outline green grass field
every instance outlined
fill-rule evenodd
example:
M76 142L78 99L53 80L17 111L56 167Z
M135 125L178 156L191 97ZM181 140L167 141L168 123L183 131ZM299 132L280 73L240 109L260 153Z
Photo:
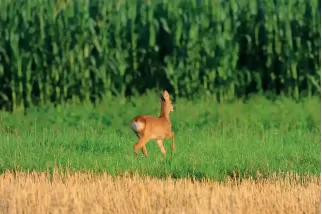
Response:
M118 99L107 101L95 107L91 106L67 106L55 109L50 107L38 109L34 108L29 109L26 116L18 113L12 114L0 112L0 170L4 171L8 169L23 170L53 170L53 168L101 172L106 171L112 174L118 174L126 171L133 172L137 170L140 174L162 177L170 175L175 178L193 176L198 179L206 177L212 179L221 180L228 176L236 175L243 177L251 176L256 177L259 171L264 177L275 173L292 171L302 174L320 175L320 102L318 98L307 99L297 103L285 98L281 98L274 102L265 99L261 97L255 97L246 102L238 101L227 104L218 104L211 100L190 101L180 100L175 100L175 110L171 115L175 137L176 149L175 153L171 155L171 139L164 141L167 157L163 157L154 141L150 141L147 145L149 155L146 159L141 153L136 159L133 150L133 145L137 139L129 125L129 121L138 114L151 114L157 116L160 110L158 97L153 93L142 97L134 99L130 102L126 102L122 99Z

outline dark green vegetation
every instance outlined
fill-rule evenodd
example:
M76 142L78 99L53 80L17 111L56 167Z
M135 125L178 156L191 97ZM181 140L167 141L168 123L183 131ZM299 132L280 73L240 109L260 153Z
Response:
M200 0L172 1L168 0L145 2L139 0L131 1L76 0L56 1L32 0L21 1L2 0L0 6L0 108L12 113L0 112L0 169L44 170L59 167L63 169L105 171L115 174L129 170L161 177L169 175L176 177L194 176L222 179L226 176L256 176L259 171L264 177L274 172L294 171L302 174L307 173L320 174L320 101L316 95L320 93L320 1L316 0L260 0ZM130 119L141 113L158 115L159 103L156 94L139 97L144 91L166 89L175 97L175 112L171 115L175 133L176 153L171 156L170 141L164 143L169 156L163 158L154 142L147 143L149 157L135 159L132 146L137 140L129 126ZM277 100L273 102L263 99L264 95ZM261 95L242 103L253 94Z
M250 0L199 0L174 1L170 0L151 1L149 4L139 0L129 1L75 0L62 0L52 1L36 0L22 1L2 0L0 6L0 106L12 111L34 105L41 105L50 103L61 104L67 102L97 101L113 95L136 95L152 88L166 88L176 96L193 98L200 95L214 94L221 101L231 100L237 97L246 97L250 92L261 93L283 94L297 99L301 97L309 96L320 93L320 0L314 0Z
M138 170L142 174L146 174L161 177L169 175L176 177L194 176L198 178L208 177L214 179L222 179L226 176L257 176L257 170L264 176L270 175L275 172L288 172L293 171L302 174L308 173L320 175L320 102L318 98L306 99L302 102L296 103L288 99L278 99L274 103L260 97L255 97L246 103L239 101L229 104L218 104L213 100L201 100L193 102L178 99L175 104L175 110L171 115L175 133L176 152L171 156L171 139L164 142L168 155L165 159L154 141L150 141L147 145L149 155L146 159L142 154L135 158L132 145L138 140L129 127L129 121L138 114L144 113L157 115L160 107L156 94L151 95L134 99L135 105L120 99L109 100L94 108L90 105L83 107L72 106L55 109L29 109L26 116L16 114L0 113L0 169L43 170L52 170L55 166L63 169L67 167L73 170L86 170L98 172L106 171L112 174L117 174L121 172Z

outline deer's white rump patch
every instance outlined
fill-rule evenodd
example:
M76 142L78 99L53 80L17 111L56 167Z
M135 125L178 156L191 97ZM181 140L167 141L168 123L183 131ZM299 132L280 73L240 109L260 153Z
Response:
M145 124L143 122L139 121L135 121L131 123L131 125L132 129L136 132L142 131L145 127Z

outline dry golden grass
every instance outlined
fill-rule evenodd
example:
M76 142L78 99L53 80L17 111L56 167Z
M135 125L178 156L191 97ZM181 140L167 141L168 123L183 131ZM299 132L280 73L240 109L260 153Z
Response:
M231 180L223 183L206 181L202 182L188 180L162 180L145 177L113 177L105 174L99 175L80 173L70 173L64 176L55 173L51 179L47 173L16 173L6 172L0 176L0 213L102 213L198 213L271 213L320 213L320 177L307 177L300 182L298 176L289 176L284 180L276 177L271 179L258 181L250 180L244 180L238 183Z

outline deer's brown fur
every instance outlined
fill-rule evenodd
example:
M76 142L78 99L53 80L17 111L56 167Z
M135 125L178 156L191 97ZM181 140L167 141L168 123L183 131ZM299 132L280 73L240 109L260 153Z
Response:
M174 109L172 102L169 95L166 89L163 94L160 96L161 100L161 111L159 117L149 116L151 115L141 115L137 116L131 120L131 125L132 129L139 138L137 142L134 146L134 150L136 155L137 155L140 148L145 156L149 155L145 146L148 141L152 139L156 141L162 153L166 156L166 152L163 146L163 140L165 139L172 138L172 152L175 148L174 139L174 132L172 132L171 127L170 114Z

